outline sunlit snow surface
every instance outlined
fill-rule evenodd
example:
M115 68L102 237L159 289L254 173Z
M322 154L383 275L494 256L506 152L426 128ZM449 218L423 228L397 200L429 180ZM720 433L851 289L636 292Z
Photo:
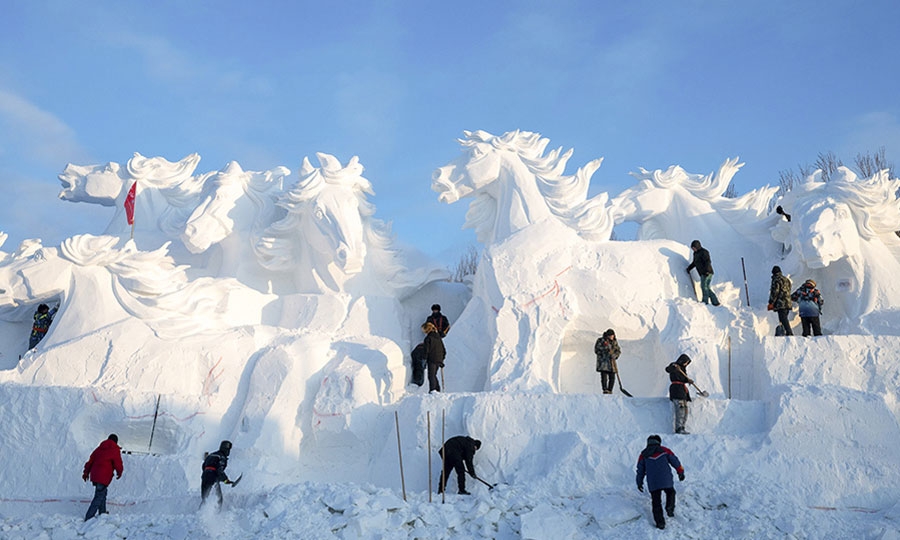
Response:
M896 181L882 174L863 180L846 170L828 185L813 177L777 202L770 187L730 200L721 196L741 164L727 159L713 175L688 174L679 167L635 173L636 185L620 194L587 197L587 184L602 162L597 158L570 175L564 171L571 152L546 151L548 141L535 133L466 133L460 158L435 172L432 186L445 203L473 199L466 220L485 244L478 271L466 285L444 281L449 273L422 255L395 245L388 226L374 217L373 188L355 157L345 164L324 153L303 161L296 174L284 167L253 173L232 162L221 170L197 174L198 155L176 162L136 155L124 165L69 166L61 176L63 199L117 208L105 235L75 234L57 247L35 240L0 251L0 456L0 538L670 538L900 538L900 476L894 452L900 444L900 340ZM775 314L765 311L771 266L779 264L797 287L812 276L825 297L822 338L774 338ZM649 497L633 485L636 457L653 432L680 457L687 471L666 531L653 528ZM451 321L442 395L410 384L409 350L423 337L418 327L437 301ZM495 489L469 478L470 496L427 494L437 484L440 439L464 433L483 440L475 468ZM124 449L125 475L110 486L110 514L82 523L93 488L81 481L81 467L95 446L114 431ZM235 443L227 472L244 480L226 491L223 511L199 507L200 459L226 437ZM689 373L710 398L694 397L686 436L674 435L664 367L683 352L694 358ZM606 328L615 328L623 351L618 364L625 394L601 395L592 344ZM686 270L693 238L711 250L720 308L700 304ZM25 353L32 314L40 302L61 305L51 330L36 350ZM121 210L126 191L138 181L134 240ZM615 224L638 222L638 241L608 241ZM790 224L769 209L776 202L794 216Z

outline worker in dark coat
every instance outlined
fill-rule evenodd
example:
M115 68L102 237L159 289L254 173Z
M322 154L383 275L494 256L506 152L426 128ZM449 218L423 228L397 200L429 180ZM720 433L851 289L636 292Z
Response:
M446 355L446 351L441 337L434 324L427 322L422 325L422 330L426 335L424 341L427 366L427 371L429 383L429 392L434 391L441 391L441 387L437 375L439 369L444 367L444 362Z
M93 451L84 466L82 479L86 482L89 478L95 488L95 493L85 516L85 521L94 517L97 513L104 514L108 513L106 508L107 488L112 481L114 471L117 478L121 478L123 471L123 464L121 454L121 448L117 445L118 439L117 434L111 434L106 440L102 441L98 447Z
M426 366L427 362L425 345L424 343L420 343L410 352L412 369L412 383L422 387L424 382Z
M458 493L468 495L465 484L465 473L468 472L473 478L477 478L473 462L474 454L481 446L481 441L467 436L456 436L447 440L439 451L444 463L437 493L442 493L450 474L455 470L457 474L458 484Z
M216 490L218 507L221 508L223 501L220 483L231 484L231 480L228 477L225 471L232 446L231 442L227 440L222 440L218 450L214 452L207 454L203 462L201 480L201 505L205 502L209 494L214 486Z
M683 353L676 361L668 365L665 369L670 378L669 396L674 406L675 429L675 433L680 434L687 434L685 427L688 416L688 404L691 400L688 384L693 384L693 380L688 377L686 373L687 366L691 363L690 357Z
M34 348L46 335L52 322L54 317L58 310L58 306L50 309L48 305L41 303L38 307L33 316L34 321L32 331L29 340L29 350Z
M651 495L653 516L658 529L665 529L665 520L661 500L662 492L666 492L666 502L665 506L666 514L670 517L674 517L676 498L676 493L672 476L671 468L675 469L681 482L685 478L684 469L676 455L669 449L661 445L661 436L652 434L647 440L647 446L641 453L638 459L636 471L636 481L638 490L642 492L645 475L647 480L647 485Z
M441 313L441 307L438 303L431 306L432 314L427 317L426 322L431 322L435 327L442 338L446 337L450 327L449 319Z
M699 240L693 240L690 246L693 252L693 258L691 263L687 268L688 274L695 267L700 278L700 285L702 296L702 302L706 304L712 303L713 306L718 306L719 302L716 296L711 289L711 281L714 274L709 251L703 248Z

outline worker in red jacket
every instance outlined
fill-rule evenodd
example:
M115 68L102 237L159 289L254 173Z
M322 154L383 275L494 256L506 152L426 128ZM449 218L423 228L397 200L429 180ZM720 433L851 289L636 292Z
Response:
M123 470L123 464L121 454L121 449L118 445L118 438L116 434L112 434L93 451L85 465L82 478L86 482L89 478L95 487L95 493L85 517L85 521L94 517L97 513L104 514L108 513L106 506L107 489L113 478L113 472L117 473L115 478L121 478Z

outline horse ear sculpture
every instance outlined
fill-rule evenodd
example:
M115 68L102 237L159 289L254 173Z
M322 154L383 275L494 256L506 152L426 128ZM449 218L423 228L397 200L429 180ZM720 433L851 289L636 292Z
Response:
M559 220L585 238L593 240L609 240L613 224L605 193L587 200L590 179L602 163L602 159L593 160L569 177L562 174L573 151L562 152L561 148L544 154L549 141L536 133L516 130L498 137L481 130L473 132L464 131L465 138L459 141L464 151L458 159L436 170L432 177L432 187L441 202L452 203L465 197L472 197L464 227L473 228L479 241L486 244L500 242L520 230L546 219Z

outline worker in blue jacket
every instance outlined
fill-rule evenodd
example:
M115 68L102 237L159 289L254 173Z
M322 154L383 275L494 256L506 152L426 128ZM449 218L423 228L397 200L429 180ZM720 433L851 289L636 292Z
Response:
M647 445L638 458L636 473L636 481L638 490L642 492L645 475L647 480L647 485L651 495L653 516L658 529L665 529L665 521L661 500L662 492L666 492L666 514L670 517L674 517L676 490L675 492L671 468L675 468L680 482L684 480L684 469L676 455L668 448L661 446L661 437L657 435L650 435L647 440Z

